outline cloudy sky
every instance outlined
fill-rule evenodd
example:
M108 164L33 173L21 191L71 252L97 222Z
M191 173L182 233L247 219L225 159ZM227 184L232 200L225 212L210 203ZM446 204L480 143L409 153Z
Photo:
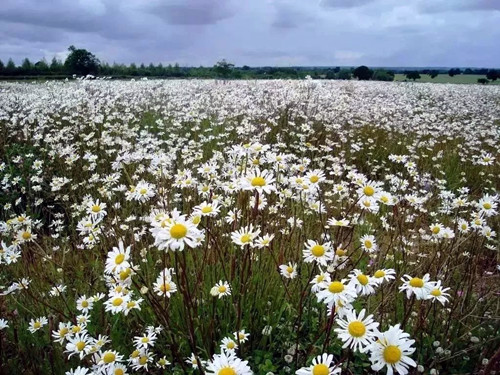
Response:
M500 67L500 0L0 0L0 59L6 62L10 56L18 63L26 56L34 62L44 57L49 60L55 55L63 59L69 45L88 49L103 61L125 63L178 63L184 66L212 65L223 57L236 64L253 66L276 65L282 66L305 65L329 66L366 64L372 66L421 66Z

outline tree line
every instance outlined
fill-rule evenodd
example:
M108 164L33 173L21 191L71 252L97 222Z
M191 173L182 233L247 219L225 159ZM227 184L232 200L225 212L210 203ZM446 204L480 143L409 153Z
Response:
M39 76L57 78L64 78L72 75L83 76L89 75L98 76L109 76L117 78L136 77L194 78L258 79L302 79L309 76L315 79L329 79L348 80L354 78L361 80L393 81L396 72L405 74L407 79L415 80L421 78L421 74L428 74L433 78L446 72L435 70L396 71L385 69L371 69L366 66L360 66L355 68L303 67L250 67L246 65L239 67L225 60L220 61L211 67L182 67L177 64L172 65L154 64L109 64L101 61L93 54L85 49L79 49L71 45L68 49L68 55L64 62L54 57L49 64L44 58L34 64L26 57L18 67L11 58L5 65L0 59L0 77L15 79ZM466 69L462 72L458 67L447 72L451 76L462 74L475 74L486 75L488 80L495 80L500 77L500 71L484 69Z

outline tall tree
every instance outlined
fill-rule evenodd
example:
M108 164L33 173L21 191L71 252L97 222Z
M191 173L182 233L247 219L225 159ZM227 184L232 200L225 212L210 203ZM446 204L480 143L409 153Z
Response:
M13 58L9 58L8 62L5 69L6 75L14 75L17 73L17 69L16 65L12 59Z
M0 75L3 75L5 72L5 67L3 62L2 61L1 59L0 61Z
M98 59L94 55L88 51L84 49L78 49L72 45L68 49L70 52L64 64L69 74L86 75L91 74L96 75L98 72L100 63Z
M360 80L369 80L371 79L373 75L373 71L366 66L363 65L356 68L353 72L353 76L359 79Z
M499 78L500 78L500 71L492 69L488 70L488 71L486 75L486 78L490 80L495 81Z
M59 60L54 56L51 61L51 63L49 67L50 69L51 74L56 75L61 74L63 70L63 65L60 60Z
M234 64L228 62L224 59L215 64L213 69L219 77L225 78L229 77L234 66Z

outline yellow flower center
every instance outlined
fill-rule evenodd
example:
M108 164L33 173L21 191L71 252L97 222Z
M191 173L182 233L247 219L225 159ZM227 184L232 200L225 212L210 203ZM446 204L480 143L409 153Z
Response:
M198 225L201 221L201 217L199 216L194 216L192 220L192 222L194 225Z
M126 269L120 272L119 276L122 281L127 279L131 273L131 269L129 268Z
M320 364L315 365L312 370L312 375L328 375L329 373L329 367L324 364L320 363Z
M314 256L319 257L323 256L325 253L325 248L321 245L315 245L311 248L311 252Z
M363 204L365 207L369 207L371 206L371 202L369 200L365 200L364 202L363 200Z
M120 264L125 260L125 254L119 253L121 254L118 254L115 258L115 264L119 265Z
M142 189L141 188L139 192L141 195L145 195L147 193L147 189L143 188Z
M212 212L213 210L211 206L206 206L204 207L203 207L201 211L203 212L201 213L207 214Z
M222 285L218 287L219 294L220 293L225 293L227 289L224 285Z
M136 358L138 357L140 353L139 350L134 350L131 355L132 358Z
M251 180L251 185L255 187L256 186L257 186L261 187L266 185L266 182L264 178L259 176L255 177Z
M89 306L89 302L86 300L85 300L81 302L81 306L84 308L87 308Z
M235 347L235 343L231 341L227 343L226 347L229 349L234 349Z
M441 291L439 289L435 289L431 291L431 295L435 296L436 297L442 296L440 295L442 294Z
M108 352L103 355L103 362L107 364L114 362L116 357L114 353L110 352Z
M139 360L139 362L141 365L145 365L147 363L148 359L148 357L146 356L141 356Z
M373 196L375 191L374 192L374 188L370 186L365 186L363 190L364 195L369 196Z
M37 329L41 328L41 323L40 321L36 321L33 326L35 326L33 327Z
M440 231L440 227L436 226L432 228L432 233L434 234L438 234Z
M247 243L251 240L251 236L249 234L245 234L241 236L240 241L243 243Z
M98 205L93 205L91 209L93 211L91 212L97 213L101 211L101 207Z
M218 371L218 375L237 375L236 371L233 368L229 367L224 367Z
M186 236L188 230L186 226L182 224L178 223L174 225L171 227L170 232L171 237L175 238L176 239L180 239Z
M169 283L165 283L161 285L160 286L160 291L164 293L170 291L171 289L171 287Z
M388 197L384 195L384 197L383 195L380 199L383 203L387 203L389 200L389 198Z
M385 272L382 270L377 270L374 275L377 278L381 278L385 276Z
M383 354L384 359L387 363L392 364L399 362L402 356L402 353L399 347L397 346L390 345L385 348Z
M345 250L339 248L339 249L336 250L336 255L340 257L340 256L344 256L346 254Z
M368 240L365 240L364 243L365 247L368 248L372 248L373 244L372 245L372 241Z
M124 373L123 369L119 368L116 368L114 371L114 375L124 375Z
M59 333L60 337L62 337L68 334L69 330L69 329L65 327L61 329L60 328Z
M360 321L352 321L348 326L348 331L351 336L356 337L363 337L366 332L366 328L364 324Z
M148 343L149 342L149 338L148 337L144 337L141 339L142 343Z
M31 237L32 236L30 232L25 231L24 233L23 231L22 238L25 240L29 240Z
M17 219L19 223L20 222L21 223L25 221L25 218L21 216L20 215Z
M422 288L424 285L424 281L422 279L418 278L412 278L409 283L410 285L411 286L417 288Z
M492 206L489 202L485 202L483 205L483 208L488 210L489 209L493 208L492 207Z
M86 344L85 342L81 341L80 341L75 345L78 351L82 351L85 348Z
M293 267L289 266L288 265L287 269L286 269L289 274L293 273L293 269L294 271Z
M330 283L329 288L328 288L331 293L340 293L344 290L344 286L341 282L337 281L333 281L335 282Z
M309 180L310 180L311 183L315 183L319 181L319 176L315 175L314 175L312 176L311 176Z
M130 309L135 307L136 305L137 304L133 301L131 301L127 303L127 309Z
M72 327L72 333L76 334L77 333L81 331L81 327L77 325L77 326Z
M123 303L123 299L119 297L117 298L115 298L112 303L115 307L119 306Z
M367 276L363 274L359 274L357 277L357 281L358 280L360 284L365 285L367 285L369 281L368 277Z

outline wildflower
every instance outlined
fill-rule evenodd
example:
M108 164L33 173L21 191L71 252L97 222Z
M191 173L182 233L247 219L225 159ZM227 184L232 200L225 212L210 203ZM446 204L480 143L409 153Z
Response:
M378 248L373 235L365 235L360 238L361 245L363 249L364 250L370 253L371 253L375 252Z
M221 354L215 354L212 359L213 360L207 362L206 369L206 374L221 375L249 375L253 374L249 366L247 361L243 361L236 356L237 355L231 353L227 353L223 351Z
M260 229L254 229L252 223L248 226L244 227L237 231L231 233L231 238L234 243L239 246L243 248L243 247L248 246L253 247L254 243L253 241L257 238L260 233Z
M172 280L171 272L172 274L174 269L165 268L159 275L156 280L156 281L153 285L153 289L156 294L161 297L166 296L164 297L170 298L172 294L176 292L177 288L176 284Z
M321 244L315 241L309 240L305 243L305 248L303 251L303 255L305 263L310 263L314 261L322 265L326 266L329 261L333 260L334 255L331 249L331 244L332 243L328 242Z
M241 186L243 190L251 190L256 191L260 193L264 193L269 194L276 189L274 185L275 180L272 172L265 170L261 172L259 168L249 172L241 181Z
M432 300L432 302L439 301L443 306L448 302L448 298L447 297L451 296L447 293L445 293L451 288L445 288L441 286L441 281L436 281L433 285L429 293L426 298Z
M337 324L341 327L335 329L339 337L344 343L343 348L349 347L354 350L358 350L363 353L367 350L375 339L378 332L377 328L379 323L373 321L373 315L370 315L364 318L366 312L363 308L357 317L356 312L352 310L346 313L345 319L337 318Z
M350 284L355 288L357 295L370 295L375 293L374 287L378 285L378 284L373 278L362 273L360 270L354 269L350 275Z
M31 319L28 330L32 333L34 333L48 323L48 321L46 317L42 317L35 319Z
M399 374L404 375L408 373L408 367L416 367L416 363L409 357L416 349L411 347L415 341L409 339L409 334L406 333L399 328L399 324L396 325L391 327L386 331L379 334L376 341L372 344L370 349L371 353L370 360L372 364L371 368L375 371L380 371L382 368L387 367L387 372L389 375L393 374L394 370Z
M324 354L318 356L313 359L312 364L308 367L303 367L295 372L296 375L332 375L341 373L340 363L335 363L334 356L331 354L324 353Z
M429 274L425 274L423 278L413 277L408 275L404 275L401 279L403 281L403 285L399 287L399 291L406 291L407 298L410 298L411 294L415 294L416 299L420 300L422 299L426 299L429 294L433 288L433 283L429 281Z
M118 247L113 247L113 250L109 252L106 262L105 273L111 274L115 273L119 273L130 267L130 263L129 262L131 247L124 248L123 241L119 241Z
M297 264L295 263L289 263L286 265L280 265L279 267L281 275L286 278L292 279L296 277L298 275L297 270Z
M210 292L212 296L217 297L220 299L225 296L230 295L231 295L231 289L229 283L225 281L220 280L211 290Z

